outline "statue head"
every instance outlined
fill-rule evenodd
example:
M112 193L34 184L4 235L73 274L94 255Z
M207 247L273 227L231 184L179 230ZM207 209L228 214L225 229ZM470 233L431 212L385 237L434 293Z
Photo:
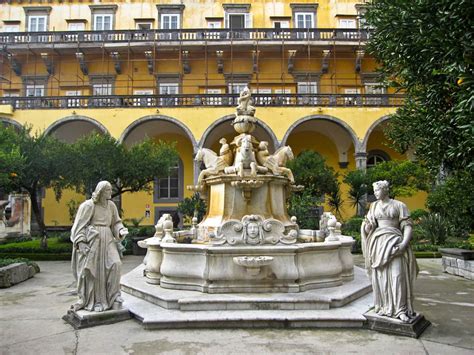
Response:
M250 90L247 86L241 91L240 96L241 97L243 97L250 94Z
M253 222L253 221L247 224L247 234L250 238L254 239L258 238L259 232L259 226L257 222Z
M226 138L221 138L219 141L220 144L222 145L227 144L227 142Z
M262 220L258 215L247 215L249 216L244 216L243 220L244 228L244 239L246 243L253 244L258 244L263 241Z
M385 180L381 180L383 181L377 181L372 184L373 186L374 193L375 197L379 200L384 198L388 196L389 194L389 182Z
M105 181L100 181L97 185L93 193L92 194L92 199L94 203L98 203L102 198L109 199L111 199L112 192L112 188L111 184L107 181L103 180Z

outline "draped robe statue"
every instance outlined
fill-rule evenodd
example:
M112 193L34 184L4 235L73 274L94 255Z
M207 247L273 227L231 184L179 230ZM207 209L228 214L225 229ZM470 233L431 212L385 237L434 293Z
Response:
M112 189L108 181L102 181L97 186L92 198L82 203L79 208L71 232L71 241L73 242L72 269L76 281L79 301L71 307L75 311L82 309L99 312L113 308L119 308L122 302L120 291L121 262L119 250L120 240L128 234L128 230L123 226L116 207L110 199Z
M413 307L413 288L418 269L415 257L409 244L411 237L412 223L405 203L388 198L388 182L384 181L374 183L374 192L378 200L372 204L361 227L362 247L366 266L372 284L374 297L374 311L379 315L399 319L404 322L409 322L415 315Z

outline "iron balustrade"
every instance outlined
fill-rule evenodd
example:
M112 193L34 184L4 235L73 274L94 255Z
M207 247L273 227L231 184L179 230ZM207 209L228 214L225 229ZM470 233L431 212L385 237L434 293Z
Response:
M319 29L315 28L301 29L294 29L256 28L235 30L227 29L205 29L156 30L121 30L97 31L23 32L0 33L0 45L11 45L41 43L54 44L89 43L105 42L112 43L156 42L177 41L185 42L202 41L215 41L219 42L255 40L262 41L340 41L344 42L361 41L367 41L369 33L364 29Z
M125 108L168 107L233 107L237 105L238 94L182 94L178 95L130 95L94 96L53 96L31 97L0 97L0 104L7 104L16 109L53 109L76 108L114 108L118 107ZM253 105L260 107L301 107L321 106L352 107L356 106L367 107L390 107L403 105L405 95L395 94L376 95L332 94L252 94Z

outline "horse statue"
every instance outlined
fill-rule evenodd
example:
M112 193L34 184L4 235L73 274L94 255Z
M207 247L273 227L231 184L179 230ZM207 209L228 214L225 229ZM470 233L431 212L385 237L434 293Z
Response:
M269 154L268 149L268 142L262 140L259 145L259 150L257 154L257 159L259 163L264 167L268 168L274 175L283 175L287 176L291 184L295 183L293 174L291 170L285 167L287 161L294 160L294 155L290 146L285 146L280 148L272 155Z
M250 169L251 171L250 175L254 178L257 174L257 172L265 172L268 170L263 167L258 167L253 149L252 138L250 135L243 135L237 142L237 152L236 150L234 165L229 167L225 168L225 174L237 173L240 177L244 177L244 169Z
M202 185L202 180L211 175L216 175L224 170L228 165L224 157L218 155L210 149L204 148L200 148L197 152L195 158L195 162L203 162L205 166L204 170L200 172L198 179L197 185Z

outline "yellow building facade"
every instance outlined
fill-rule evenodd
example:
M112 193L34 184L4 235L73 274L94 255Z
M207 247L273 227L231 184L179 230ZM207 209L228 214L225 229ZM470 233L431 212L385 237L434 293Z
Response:
M342 174L352 169L363 169L386 159L406 159L388 147L382 128L404 98L377 83L376 63L364 50L368 34L362 27L363 2L346 0L294 1L273 0L239 1L66 1L6 1L0 8L1 69L0 74L0 121L15 125L31 124L34 130L44 131L70 143L93 131L108 133L129 146L147 137L176 142L181 161L168 176L157 179L153 193L123 194L121 203L125 218L144 218L142 224L153 224L161 213L174 210L178 202L191 194L185 187L194 184L200 169L193 161L193 154L201 147L217 149L219 138L233 135L232 121L239 91L250 86L260 123L255 132L256 139L269 141L271 150L289 144L296 154L307 149L315 150L326 158L327 163ZM43 205L46 225L70 225L66 204L71 198L79 201L83 198L67 191L58 204L47 190ZM411 208L423 207L424 197L419 195L406 201ZM352 216L353 210L346 202L345 215Z

